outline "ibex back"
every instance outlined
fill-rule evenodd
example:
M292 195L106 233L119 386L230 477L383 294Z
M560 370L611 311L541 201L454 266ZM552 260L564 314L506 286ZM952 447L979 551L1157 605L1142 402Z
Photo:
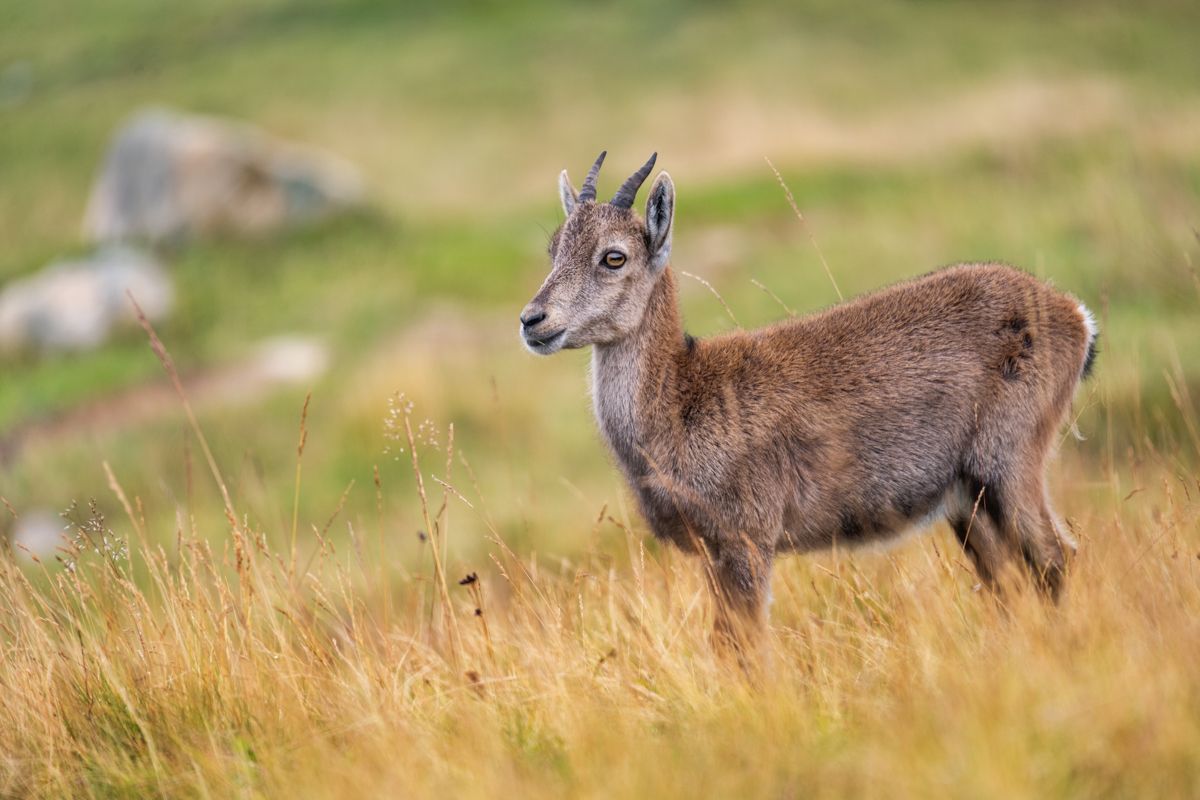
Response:
M965 264L949 267L807 317L698 341L682 331L670 261L675 187L665 171L652 184L643 220L631 210L635 195L654 165L654 155L606 204L595 201L602 152L577 194L564 171L559 186L566 218L550 242L551 273L521 315L521 334L529 350L541 354L591 345L594 410L601 428L655 535L704 556L717 602L717 634L734 639L763 624L771 561L779 553L881 541L938 516L946 517L985 585L995 586L1007 563L1024 563L1043 592L1057 597L1074 543L1050 509L1044 481L1045 468L1079 382L1091 369L1097 333L1092 316L1080 302L1025 273L1001 264Z

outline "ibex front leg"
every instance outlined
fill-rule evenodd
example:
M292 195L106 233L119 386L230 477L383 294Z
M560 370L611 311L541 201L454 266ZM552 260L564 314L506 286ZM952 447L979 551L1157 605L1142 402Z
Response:
M766 631L770 573L773 554L771 548L758 544L750 537L742 536L736 540L722 542L715 551L707 572L714 599L714 644L719 653L734 655L744 668L755 666L760 660Z

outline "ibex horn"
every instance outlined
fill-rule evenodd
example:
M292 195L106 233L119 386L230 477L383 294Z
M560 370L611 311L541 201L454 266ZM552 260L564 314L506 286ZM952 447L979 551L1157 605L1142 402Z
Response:
M593 201L596 199L596 182L598 174L606 156L606 151L602 151L599 155L587 174L577 198L578 202Z
M629 178L622 185L609 203L615 207L627 209L631 208L637 193L655 164L657 153L653 153L645 164Z

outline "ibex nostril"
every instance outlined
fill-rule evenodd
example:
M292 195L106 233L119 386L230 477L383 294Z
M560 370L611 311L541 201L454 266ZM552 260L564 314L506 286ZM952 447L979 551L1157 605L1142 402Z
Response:
M544 311L538 310L528 310L521 315L520 320L523 327L529 328L534 326L546 319L547 315Z

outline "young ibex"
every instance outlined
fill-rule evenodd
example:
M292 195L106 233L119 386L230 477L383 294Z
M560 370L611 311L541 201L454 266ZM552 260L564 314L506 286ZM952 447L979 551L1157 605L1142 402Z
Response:
M606 203L596 202L596 179L606 153L600 153L577 194L564 171L558 183L566 218L549 243L552 271L520 317L522 338L534 354L593 345L592 378L595 416L655 535L706 557L717 604L717 634L737 642L740 633L762 627L771 561L779 553L880 541L936 516L945 515L985 585L994 586L1009 559L1019 556L1045 593L1057 596L1074 542L1058 522L1047 500L1043 472L1079 381L1088 375L1095 354L1096 324L1083 304L1025 273L1001 264L963 264L943 269L807 317L699 341L682 331L670 258L676 190L666 171L652 184L643 221L630 209L656 158L652 156Z

